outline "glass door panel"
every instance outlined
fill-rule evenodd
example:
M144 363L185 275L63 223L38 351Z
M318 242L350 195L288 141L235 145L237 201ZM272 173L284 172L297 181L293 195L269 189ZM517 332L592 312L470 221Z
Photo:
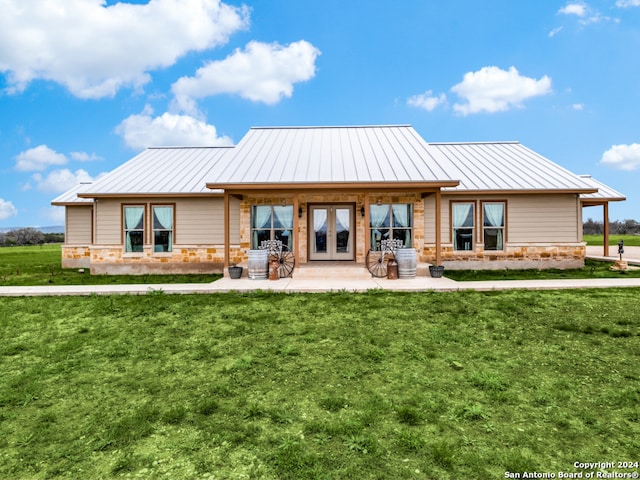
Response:
M354 242L354 207L350 205L315 205L310 207L310 223L309 227L310 237L309 241L310 247L310 260L354 260Z
M339 254L349 253L351 246L350 238L351 236L351 208L335 208L335 220L336 242L336 253Z
M313 224L313 235L312 250L313 254L327 254L327 229L328 225L327 222L329 210L324 207L313 207L311 216Z

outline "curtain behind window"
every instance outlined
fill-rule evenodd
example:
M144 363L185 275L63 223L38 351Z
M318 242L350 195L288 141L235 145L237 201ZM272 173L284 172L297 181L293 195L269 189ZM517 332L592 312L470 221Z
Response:
M167 251L172 252L173 222L173 206L157 206L153 208L154 218L154 230L164 230L168 231L168 242Z
M129 252L133 251L133 247L131 237L132 230L143 230L143 225L144 207L140 206L133 207L124 207L124 218L126 237L126 251Z
M376 249L382 239L383 234L380 229L389 226L388 223L389 205L370 205L370 216L371 238L371 242L370 244L372 249Z
M496 246L496 250L503 250L503 237L504 217L504 205L500 203L495 203L491 204L483 204L484 214L484 227L499 227L495 229L497 235Z

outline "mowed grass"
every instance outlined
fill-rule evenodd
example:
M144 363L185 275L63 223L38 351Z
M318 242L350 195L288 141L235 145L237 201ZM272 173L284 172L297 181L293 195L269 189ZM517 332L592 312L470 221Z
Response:
M48 244L41 246L8 247L0 248L0 286L47 285L88 285L111 284L170 283L201 283L212 282L222 277L217 274L167 275L90 275L88 269L83 273L79 273L79 269L61 269L61 244Z
M625 246L640 246L640 235L610 235L609 238L609 242L608 242L610 246L616 246L620 240L623 240ZM588 245L597 246L604 246L604 239L603 235L590 235L584 234L584 240ZM611 253L614 254L613 250Z
M572 472L574 461L635 461L640 448L640 314L637 288L579 291L416 293L370 292L366 293L284 294L258 292L249 294L109 296L0 299L0 478L311 479L505 479L505 472Z

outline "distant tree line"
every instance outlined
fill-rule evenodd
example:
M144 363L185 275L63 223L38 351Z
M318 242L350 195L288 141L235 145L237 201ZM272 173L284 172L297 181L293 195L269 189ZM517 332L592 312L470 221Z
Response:
M640 223L634 220L629 220L609 222L609 234L633 235L640 234ZM585 222L583 224L583 233L588 234L601 235L604 231L604 225L602 221L595 221L590 218Z
M20 228L4 233L0 233L0 246L4 247L11 246L41 245L48 243L60 243L64 242L64 233L46 233L34 228Z

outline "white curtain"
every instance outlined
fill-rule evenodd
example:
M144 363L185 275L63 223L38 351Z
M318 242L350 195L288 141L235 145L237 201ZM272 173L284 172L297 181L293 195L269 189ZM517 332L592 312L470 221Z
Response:
M404 237L403 242L404 246L410 248L411 246L411 233L409 229L410 225L410 220L409 216L410 210L410 204L392 204L393 224L394 227L402 227L407 229L404 232Z
M286 229L282 231L281 236L287 238L282 242L285 243L289 249L292 249L293 237L291 233L293 226L293 207L289 205L290 206L274 206L273 208L275 220L274 224L274 228L281 228Z
M456 229L465 227L472 228L473 226L473 220L471 220L470 225L466 224L470 214L472 215L473 203L458 203L453 205L453 212L454 244L454 249L456 250L460 249L457 243L457 238Z
M154 208L154 229L164 230L168 231L168 247L167 251L172 252L173 222L173 207L169 206L158 206Z
M126 207L124 208L126 239L126 251L129 252L133 251L133 247L131 239L131 230L143 230L143 223L144 207Z
M499 203L492 204L483 204L484 212L484 227L496 227L495 230L497 233L497 241L496 250L503 250L503 237L504 217L504 205Z
M379 228L389 226L384 224L389 212L389 205L371 205L370 208L371 245L371 249L375 249L376 247L382 239L382 234Z
M327 215L326 210L322 209L313 209L314 232L326 232L326 227Z
M271 206L254 206L253 211L253 230L254 228L253 237L252 248L256 249L259 248L258 241L258 233L254 230L259 229L269 229L271 226Z
M336 211L336 228L338 233L350 230L350 210L346 209L338 208Z

